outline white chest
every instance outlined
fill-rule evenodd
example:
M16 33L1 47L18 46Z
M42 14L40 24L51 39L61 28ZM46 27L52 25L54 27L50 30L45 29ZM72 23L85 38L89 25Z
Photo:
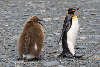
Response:
M74 56L75 53L75 49L74 48L76 40L78 34L79 26L78 22L78 18L76 18L72 20L72 24L71 27L67 33L67 39L68 47L70 51Z
M67 32L74 32L72 33L78 32L79 28L78 18L74 19L72 19L72 24L70 30Z
M67 33L68 40L70 40L70 41L74 43L75 42L77 34L78 34L79 26L78 22L78 18L72 20L72 24L71 27ZM73 42L73 41L74 41L74 42Z

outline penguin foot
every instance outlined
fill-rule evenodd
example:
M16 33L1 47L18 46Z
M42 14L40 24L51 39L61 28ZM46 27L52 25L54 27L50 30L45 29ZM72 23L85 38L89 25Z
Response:
M16 59L19 61L24 59L23 56L20 56Z
M63 58L64 54L62 52L61 54L56 57L58 58Z
M67 53L63 52L57 57L60 58L73 58L73 55L69 52L65 52Z
M66 58L73 58L73 55L71 53L67 53L63 56Z
M63 52L59 55L58 56L57 58L69 58L82 59L87 59L82 56L84 55L77 54L73 55L69 52Z
M80 59L83 58L83 55L78 55L76 54L72 57Z
M25 59L24 60L25 62L32 61L38 61L42 59L39 57L33 57L35 58Z

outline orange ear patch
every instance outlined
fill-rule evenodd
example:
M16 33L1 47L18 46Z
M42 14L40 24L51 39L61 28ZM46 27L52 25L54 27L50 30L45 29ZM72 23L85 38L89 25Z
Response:
M72 17L72 19L76 19L77 17L77 15L75 13Z
M74 12L77 10L75 9L71 10Z

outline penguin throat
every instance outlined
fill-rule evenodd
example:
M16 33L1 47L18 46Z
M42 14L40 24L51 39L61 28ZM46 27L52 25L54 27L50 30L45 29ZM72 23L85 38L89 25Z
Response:
M72 14L72 19L76 19L77 17L77 15L75 13L73 16Z

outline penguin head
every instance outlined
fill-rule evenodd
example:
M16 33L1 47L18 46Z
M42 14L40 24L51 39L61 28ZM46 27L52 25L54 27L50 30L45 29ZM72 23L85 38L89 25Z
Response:
M45 21L40 19L36 16L32 16L28 19L27 23L30 24L38 23L43 26L43 24L39 22L41 21L45 22Z
M44 20L40 20L37 16L31 16L27 21L27 23L39 23L39 21L43 21Z
M77 10L80 8L70 8L65 12L68 14L73 15L76 11Z
M37 16L33 16L29 19L34 22L43 21L41 20L37 17Z

